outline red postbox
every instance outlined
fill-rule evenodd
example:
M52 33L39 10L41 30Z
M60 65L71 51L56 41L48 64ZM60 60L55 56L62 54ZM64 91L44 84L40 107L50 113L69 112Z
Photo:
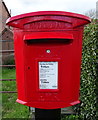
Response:
M82 41L83 31L84 25L89 23L90 19L87 17L83 15L68 12L52 11L42 11L40 12L34 12L16 16L14 17L9 18L7 22L7 25L14 27L15 60L16 64L16 75L17 83L18 97L17 101L18 103L26 105L32 107L44 109L53 109L62 108L74 105L79 103L79 99L80 77L80 71L82 48Z

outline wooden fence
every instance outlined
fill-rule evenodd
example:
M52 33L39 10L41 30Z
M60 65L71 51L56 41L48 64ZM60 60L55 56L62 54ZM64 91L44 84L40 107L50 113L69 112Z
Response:
M13 53L15 51L13 50L0 50L0 54L7 53ZM9 78L7 79L0 79L0 81L10 81L8 82L12 81L16 81L16 79L13 79ZM0 93L18 93L15 91L0 91ZM15 67L15 65L0 65L0 67L3 67L1 68L6 67ZM3 42L1 43L6 42L12 42L12 40L0 40L0 42Z

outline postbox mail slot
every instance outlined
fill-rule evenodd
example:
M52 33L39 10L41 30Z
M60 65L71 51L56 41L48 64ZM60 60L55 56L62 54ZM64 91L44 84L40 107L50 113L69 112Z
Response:
M32 44L40 44L38 43L42 44L40 43L44 44L48 44L46 43L51 44L56 44L54 43L58 44L63 43L64 44L68 44L72 43L73 40L71 39L60 39L56 38L58 39L54 38L56 39L52 38L51 39L49 38L45 39L37 39L25 40L25 43L29 45Z

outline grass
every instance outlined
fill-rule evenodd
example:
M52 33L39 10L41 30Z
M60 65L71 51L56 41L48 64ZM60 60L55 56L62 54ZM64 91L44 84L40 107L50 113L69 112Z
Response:
M3 93L2 95L2 120L3 120L3 118L30 118L29 107L22 105L16 102L17 97L17 93ZM16 91L16 82L14 81L3 81L2 84L2 91ZM15 71L14 67L13 69L4 68L2 71L2 79L15 79Z

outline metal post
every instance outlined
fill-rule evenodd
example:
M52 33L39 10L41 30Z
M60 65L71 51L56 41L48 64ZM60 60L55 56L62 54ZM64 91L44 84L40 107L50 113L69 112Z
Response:
M61 109L43 109L35 108L35 120L61 120Z

